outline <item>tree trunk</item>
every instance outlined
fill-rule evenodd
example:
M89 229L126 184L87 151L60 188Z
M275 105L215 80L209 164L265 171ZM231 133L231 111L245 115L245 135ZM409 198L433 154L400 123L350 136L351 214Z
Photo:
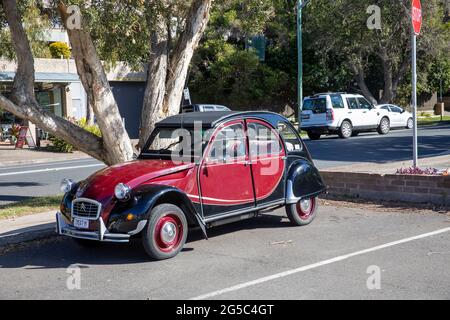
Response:
M355 80L356 80L358 85L361 90L363 95L370 101L374 104L377 104L377 100L375 99L367 86L366 82L365 81L365 75L363 70L360 64L358 63L351 63L350 66L355 76Z
M7 21L10 29L17 58L18 65L13 84L12 95L11 101L0 94L0 108L4 109L12 113L18 117L32 122L42 129L62 138L79 149L102 161L106 160L101 139L70 122L53 114L51 114L41 109L35 97L34 88L34 62L27 36L23 28L22 20L17 11L17 2L14 0L3 0L3 6Z
M209 18L212 0L194 0L191 5L186 18L186 25L174 48L170 61L168 61L168 54L167 50L168 46L169 31L161 26L165 23L162 16L158 24L158 29L164 29L165 31L161 33L152 35L152 52L149 64L149 75L142 112L141 121L141 127L139 147L142 148L154 127L155 123L169 116L179 113L182 96L188 70L193 54L206 28Z
M97 122L102 134L108 164L113 164L120 163L132 160L133 156L133 149L128 135L126 131L110 86L103 66L98 56L89 32L82 29L72 29L66 28L72 48L72 54L75 60L78 74L85 90L88 94L89 102L92 106ZM66 6L59 1L58 8L62 21L68 21L68 16Z

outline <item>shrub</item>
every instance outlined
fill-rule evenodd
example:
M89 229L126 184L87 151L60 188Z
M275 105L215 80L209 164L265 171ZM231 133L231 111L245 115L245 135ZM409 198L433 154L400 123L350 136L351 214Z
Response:
M49 140L52 142L52 147L51 145L50 149L57 152L67 153L71 153L75 150L74 146L68 143L64 140L60 138L55 136L51 136ZM101 137L101 132L98 126L96 125L89 125L86 120L87 119L83 118L79 120L75 120L74 118L68 118L68 120L76 124L85 130L90 132L100 137Z
M434 168L429 168L423 169L416 167L411 167L409 168L402 168L398 169L396 173L398 174L405 175L439 175L441 174L438 169Z
M71 56L71 51L67 44L63 42L53 42L55 43L51 43L49 46L50 51L53 58L61 58L61 56L65 59L69 59Z

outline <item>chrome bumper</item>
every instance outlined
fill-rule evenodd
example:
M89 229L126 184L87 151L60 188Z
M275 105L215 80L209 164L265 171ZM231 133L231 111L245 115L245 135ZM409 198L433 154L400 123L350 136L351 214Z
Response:
M60 212L56 212L56 230L57 234L62 235L78 238L106 242L129 242L130 236L129 234L123 234L109 233L106 227L102 218L99 218L99 223L100 227L98 232L94 231L85 231L77 229L66 223L64 216Z

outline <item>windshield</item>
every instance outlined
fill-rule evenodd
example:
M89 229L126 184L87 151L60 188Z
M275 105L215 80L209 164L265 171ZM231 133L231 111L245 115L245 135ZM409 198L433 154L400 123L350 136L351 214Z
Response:
M141 152L140 158L150 157L155 158L170 158L175 161L193 162L195 158L200 158L204 147L203 138L203 131L198 133L195 137L193 128L180 128L156 128L153 132L147 144Z

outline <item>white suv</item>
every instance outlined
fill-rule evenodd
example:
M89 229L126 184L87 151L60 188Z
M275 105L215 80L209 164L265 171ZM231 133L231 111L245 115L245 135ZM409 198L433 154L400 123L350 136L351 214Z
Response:
M365 98L361 95L342 93L322 93L304 99L301 117L301 126L302 130L306 131L311 140L318 140L322 134L337 134L342 138L346 139L352 136L356 136L359 132L375 130L380 134L387 134L390 130L390 120L388 111L381 109L377 109Z

